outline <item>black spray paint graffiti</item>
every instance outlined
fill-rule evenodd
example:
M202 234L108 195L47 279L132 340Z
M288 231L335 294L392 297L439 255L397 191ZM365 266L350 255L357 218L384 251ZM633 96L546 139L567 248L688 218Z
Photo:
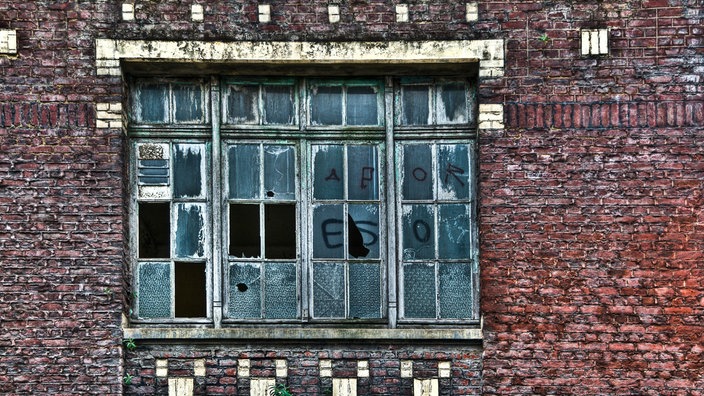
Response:
M463 175L465 172L465 170L449 162L445 170L445 176L443 180L445 184L448 184L449 177L452 176L463 187L466 185L458 175ZM415 167L411 173L414 179L421 182L427 179L428 172L421 167Z
M362 167L360 182L360 189L366 189L372 182L373 184L374 178L375 168L371 167ZM326 181L335 181L340 182L341 178L338 176L336 168L331 168L329 174L323 179Z
M356 258L361 257L366 257L369 253L369 249L365 246L371 246L377 243L378 239L378 235L374 230L378 228L378 223L370 221L354 221L350 215L348 215L348 251L350 255ZM342 230L337 230L333 227L342 225L343 220L330 218L325 220L321 224L321 229L324 245L329 249L335 249L343 246L345 243L333 243L330 239L342 236ZM365 243L363 234L365 234L371 239Z

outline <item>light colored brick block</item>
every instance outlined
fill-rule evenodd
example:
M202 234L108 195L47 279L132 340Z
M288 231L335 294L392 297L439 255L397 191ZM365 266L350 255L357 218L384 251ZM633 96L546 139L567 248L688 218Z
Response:
M396 22L408 22L409 20L409 9L407 4L399 4L395 6L396 18Z
M271 22L271 6L267 4L260 4L262 5L258 5L258 19L260 23L266 23Z
M191 7L191 20L195 22L202 22L204 19L204 9L202 5L200 4L193 4Z

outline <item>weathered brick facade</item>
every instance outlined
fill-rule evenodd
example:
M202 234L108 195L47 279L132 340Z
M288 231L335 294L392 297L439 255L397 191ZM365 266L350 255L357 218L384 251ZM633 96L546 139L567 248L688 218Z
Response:
M168 394L168 378L194 377L194 394L249 394L251 377L273 377L296 394L322 395L332 387L332 378L358 377L357 394L407 395L413 393L413 378L439 378L439 394L642 395L703 395L704 391L704 129L704 1L696 0L552 1L478 1L475 21L466 2L442 1L407 1L409 22L396 22L396 2L339 0L340 22L330 23L327 1L214 1L0 0L0 29L16 32L16 52L0 53L0 394ZM479 103L503 105L503 128L480 129L478 143L482 342L317 340L293 341L229 340L136 340L136 350L124 348L122 317L129 315L132 290L127 261L126 164L127 140L108 104L126 102L122 77L96 72L96 40L277 41L504 40L505 56L503 76L480 76ZM609 54L581 55L581 29L608 29ZM258 4L271 4L271 23L258 22ZM192 4L203 4L203 21L192 20ZM275 376L276 359L287 361L286 376ZM157 375L157 360L167 360L168 376ZM133 19L123 17L123 3L134 5ZM321 362L330 360L332 375L322 375ZM450 362L450 375L437 374L442 362ZM359 375L359 361L368 362L368 376ZM205 373L193 374L196 361L205 363ZM403 362L410 362L412 378L402 374ZM245 358L250 365L249 376L239 373Z

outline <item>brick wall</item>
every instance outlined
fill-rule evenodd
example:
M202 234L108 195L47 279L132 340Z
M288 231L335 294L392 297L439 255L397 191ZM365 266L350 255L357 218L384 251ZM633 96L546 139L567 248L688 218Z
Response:
M248 356L256 363L283 358L289 362L288 383L301 394L323 394L328 380L317 376L319 360L329 358L337 368L359 359L370 361L370 377L359 383L368 393L409 394L411 383L394 371L401 360L412 360L419 373L430 375L438 361L450 361L454 376L440 385L445 394L695 395L704 393L702 324L704 320L703 217L704 144L700 136L704 123L704 3L700 0L628 0L619 2L527 1L516 2L478 1L478 21L467 22L464 1L409 1L409 23L395 22L395 1L340 1L340 23L329 24L326 1L270 1L272 23L257 22L257 1L204 1L204 21L191 21L191 1L136 1L133 21L122 21L122 1L0 1L0 28L17 31L17 53L0 56L0 394L120 394L125 373L135 376L126 393L165 393L164 380L156 376L153 360L165 358L177 373L195 359L205 359L207 376L195 378L197 392L245 392L248 384L235 373L238 358ZM122 102L121 78L95 74L95 38L189 40L405 40L505 39L505 77L481 80L480 103L504 104L505 129L482 131L479 144L483 346L381 345L370 347L337 344L181 346L141 343L135 351L123 351L120 319L129 291L124 274L124 140L120 129L95 128L98 104ZM609 28L609 55L581 56L580 29Z

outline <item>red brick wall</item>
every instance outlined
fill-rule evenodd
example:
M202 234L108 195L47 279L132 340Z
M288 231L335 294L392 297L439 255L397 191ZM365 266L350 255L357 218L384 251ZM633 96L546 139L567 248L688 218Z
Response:
M256 23L257 1L205 1L205 22L190 21L190 1L137 1L134 22L121 21L121 1L0 1L0 29L17 29L19 54L15 57L0 56L0 393L120 394L124 372L137 375L126 393L164 392L151 371L153 357L206 358L209 375L197 390L232 380L226 356L270 352L301 364L328 354L357 353L377 360L385 367L426 347L431 355L413 355L421 371L443 354L466 371L457 371L442 392L456 394L696 395L704 393L704 325L704 219L702 214L704 169L704 3L700 0L628 0L619 2L531 1L479 2L479 22L465 22L464 1L409 1L410 23L395 23L394 1L340 1L341 23L327 24L327 1L272 1L272 24ZM96 76L94 39L301 40L505 39L505 77L481 80L481 103L504 103L505 130L481 131L479 182L482 288L485 337L481 359L475 346L386 345L367 349L357 346L310 344L308 348L267 345L207 347L180 347L142 344L135 352L121 351L120 317L128 291L124 274L123 141L121 130L95 130L95 104L123 100L120 78ZM580 56L580 28L610 28L610 55L597 57ZM378 372L369 379L369 393L407 393L411 388L394 374ZM304 383L322 392L314 369L293 376L295 388L305 394ZM391 385L374 387L387 376ZM378 359L373 353L394 349Z

